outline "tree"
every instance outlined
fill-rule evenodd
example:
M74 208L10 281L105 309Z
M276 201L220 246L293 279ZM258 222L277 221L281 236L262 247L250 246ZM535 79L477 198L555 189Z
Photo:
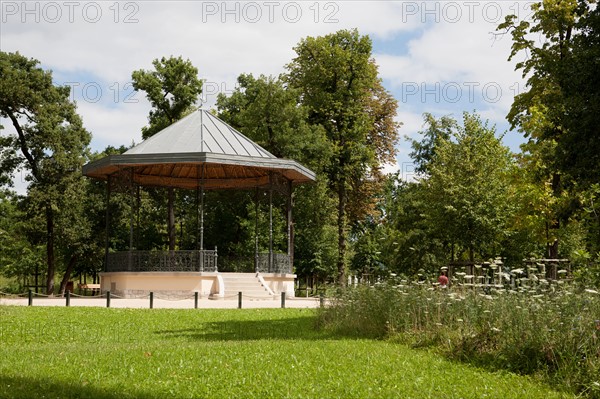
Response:
M575 26L578 33L573 37L570 59L561 66L559 78L564 95L564 114L562 119L565 129L565 133L557 139L558 143L559 167L571 176L581 185L587 188L600 182L598 171L600 167L600 78L598 72L600 68L600 9L596 7L583 15Z
M330 188L336 197L337 205L338 251L337 267L339 284L345 284L347 239L347 225L360 219L360 215L372 208L372 204L364 200L364 194L356 195L360 190L371 189L379 174L381 164L392 159L395 153L394 145L397 139L396 102L382 87L377 75L377 66L371 58L371 40L366 36L360 36L357 30L344 30L321 37L306 37L294 49L297 55L287 67L289 74L287 78L290 86L300 91L302 104L308 109L308 122L323 127L333 152L324 168Z
M238 85L230 96L219 94L216 105L220 117L277 157L295 159L318 172L322 171L324 161L330 154L326 139L324 130L319 126L310 125L307 121L307 109L299 104L300 94L298 90L287 87L281 78L267 77L263 75L257 78L249 74L242 74L237 79Z
M332 203L325 188L323 171L324 163L329 159L330 153L324 129L317 125L310 125L307 120L307 108L300 104L300 92L296 89L288 87L282 78L267 77L262 75L257 78L248 74L243 74L238 77L238 86L230 96L218 95L217 108L221 118L276 156L296 160L312 169L317 175L317 183L309 185L305 185L295 189L294 198L295 207L294 216L294 263L297 273L302 276L317 276L324 279L328 277L330 271L327 266L332 259L332 249L330 243ZM237 215L238 224L242 226L254 225L254 207L249 203L250 210L241 215ZM235 204L226 207L230 213ZM226 202L227 198L223 195L220 200Z
M419 182L424 188L427 220L436 237L443 242L458 247L460 251L468 251L468 258L473 261L476 253L483 258L493 257L500 252L500 245L507 230L507 222L512 212L510 199L509 178L513 164L510 151L495 136L495 129L489 127L475 114L463 113L463 125L453 130L449 138L441 138L437 141L434 160L427 165L428 175Z
M142 129L142 137L146 139L177 121L192 111L202 90L202 80L198 78L198 71L189 60L184 60L180 57L171 57L167 58L155 59L152 63L154 67L154 71L137 70L132 73L133 88L137 91L144 91L153 108L148 115L149 125Z
M531 139L526 148L531 155L546 162L547 175L538 179L542 185L550 182L555 202L562 204L553 216L550 227L555 233L546 235L558 237L560 230L581 211L577 191L584 191L599 180L597 171L600 167L600 143L598 131L600 124L598 100L600 96L600 81L597 76L600 35L600 13L592 0L545 0L532 5L533 23L516 20L516 16L510 15L497 29L502 34L511 31L513 43L509 60L524 52L528 58L517 63L516 67L527 79L527 91L516 96L507 118L513 127L518 127ZM548 256L552 258L559 257L558 238L548 245ZM534 41L531 37L540 37L542 41ZM565 200L565 191L569 197Z
M82 183L81 167L84 162L91 136L84 128L80 117L76 112L75 104L69 101L70 86L55 86L52 81L52 73L39 67L37 60L27 58L17 53L0 52L0 116L7 118L12 122L14 133L0 138L1 149L0 168L5 183L15 170L23 168L29 172L27 179L30 183L28 187L29 200L36 205L29 210L40 214L45 224L44 238L46 249L47 276L46 287L47 293L52 294L54 290L57 221L59 227L77 223L67 211L77 202L78 197L72 194L72 190Z
M427 175L430 165L436 161L436 152L440 142L449 140L454 130L458 127L457 123L453 118L446 116L442 116L439 120L429 113L425 113L423 117L427 130L419 132L423 137L420 141L408 139L411 143L413 150L409 155L413 160L416 172L423 175Z
M43 245L32 245L30 238L27 233L29 229L28 220L22 208L20 198L14 193L9 190L0 190L0 273L7 277L15 277L24 282L23 285L27 285L27 277L39 271L39 266L44 264L44 250Z
M163 58L153 60L154 71L138 70L132 73L133 88L137 91L144 91L153 108L149 113L149 125L142 129L142 137L146 139L182 118L191 112L202 90L202 80L198 78L198 71L189 60L184 60L180 57ZM174 207L175 195L173 188L168 188L168 217L167 226L169 241L169 250L175 250L176 240Z

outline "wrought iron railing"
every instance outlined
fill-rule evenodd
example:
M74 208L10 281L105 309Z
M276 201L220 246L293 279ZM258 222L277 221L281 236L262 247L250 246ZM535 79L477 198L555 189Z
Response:
M218 255L216 250L178 250L176 251L129 251L109 253L106 268L106 272L120 272L124 271L141 272L148 272L152 271L165 272L177 272L181 271L194 272L217 272L217 259Z
M269 268L269 253L259 253L258 256L258 272L265 273L292 273L292 268L289 255L285 253L273 253L272 263Z

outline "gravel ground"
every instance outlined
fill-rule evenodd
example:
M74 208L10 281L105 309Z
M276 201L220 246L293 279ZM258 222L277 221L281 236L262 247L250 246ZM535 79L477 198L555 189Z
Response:
M237 296L228 298L215 300L206 298L199 298L198 303L198 308L208 309L215 308L234 309L238 307L238 303ZM194 308L194 297L182 299L163 299L155 297L153 301L153 308L170 308L177 309ZM124 299L111 297L110 307L117 308L149 308L150 302L148 297L140 299ZM70 306L85 307L107 307L107 302L106 298L96 297L97 298L87 297L70 296ZM261 299L243 298L242 304L242 308L277 308L281 307L281 299ZM320 302L318 298L286 298L285 305L286 308L314 308L319 307ZM61 297L49 298L34 297L32 306L66 306L66 298ZM0 305L24 306L28 306L28 298L0 298Z

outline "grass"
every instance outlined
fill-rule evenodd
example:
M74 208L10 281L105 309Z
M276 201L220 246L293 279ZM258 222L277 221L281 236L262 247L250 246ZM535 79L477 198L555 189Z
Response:
M93 308L0 307L0 398L204 398L392 398L555 398L568 397L530 379L505 372L490 372L447 360L429 351L416 351L400 344L382 340L345 338L334 333L315 329L316 311L303 309L219 310L144 310Z
M319 320L324 329L344 335L386 339L419 348L430 348L450 359L461 361L491 370L505 370L524 375L530 375L564 391L576 393L592 398L600 398L600 299L597 291L573 286L512 290L491 290L487 293L470 289L436 290L421 286L383 284L375 287L361 287L343 292L333 305L320 312Z

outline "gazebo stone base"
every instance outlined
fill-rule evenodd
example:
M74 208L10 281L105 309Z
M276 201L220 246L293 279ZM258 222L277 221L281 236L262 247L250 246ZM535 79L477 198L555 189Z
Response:
M110 290L111 295L126 298L138 298L147 296L152 291L156 298L173 299L182 299L188 297L193 297L194 293L198 292L200 298L220 299L224 297L226 288L222 274L218 272L100 272L102 294ZM294 297L294 283L296 275L287 273L251 273L250 276L254 276L254 282L258 278L263 286L268 287L276 296L284 292L288 298Z
M101 289L102 293L109 291L114 295L126 298L134 298L144 296L152 292L156 295L167 297L174 297L181 298L187 296L192 296L197 291L200 297L216 297L223 296L223 283L222 279L218 273L202 272L107 272L100 273L101 283Z
M295 296L294 283L296 276L295 274L283 273L260 273L260 275L264 281L264 284L272 290L276 294L280 294L281 292L285 292L288 298L292 298Z

